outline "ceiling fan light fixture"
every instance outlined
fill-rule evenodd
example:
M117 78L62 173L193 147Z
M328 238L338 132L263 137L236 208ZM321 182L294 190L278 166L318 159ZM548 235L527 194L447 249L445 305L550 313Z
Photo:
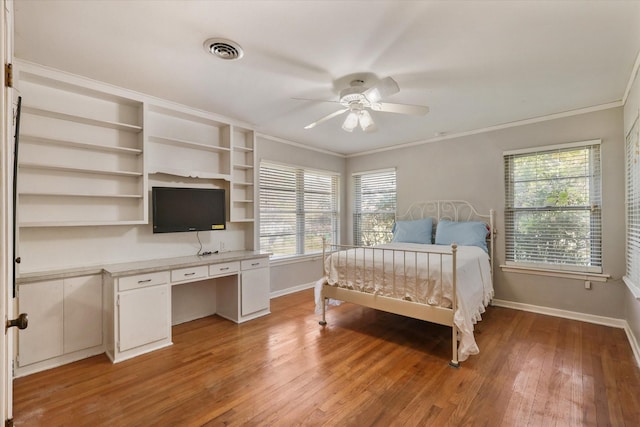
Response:
M351 132L358 126L359 118L358 112L354 111L351 111L347 116L342 126L342 129L348 132Z
M359 119L359 124L362 130L366 132L374 129L375 125L372 118L370 114L367 110L363 110L360 112Z
M385 102L381 102L383 98L399 92L399 85L389 76L378 81L370 87L365 87L365 79L356 79L351 81L349 87L341 90L337 101L343 108L327 115L306 126L305 129L310 129L323 122L348 112L347 116L342 125L343 131L352 132L358 126L365 132L369 133L377 131L377 127L371 115L369 110L411 115L424 115L429 112L429 108L425 106ZM306 99L310 101L327 103L337 103L332 100L318 100Z

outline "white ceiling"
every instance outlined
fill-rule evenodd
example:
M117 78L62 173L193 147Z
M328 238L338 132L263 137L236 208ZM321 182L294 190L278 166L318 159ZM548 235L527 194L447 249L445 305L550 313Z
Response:
M113 0L89 1L15 0L15 53L16 57L217 113L253 125L258 132L337 153L350 154L406 143L434 139L437 134L451 135L527 119L622 101L640 48L640 1L243 1ZM376 133L341 131L343 115L307 131L302 127L337 109L339 105L312 103L291 98L337 99L340 88L333 85L348 75L365 72L396 79L401 91L383 100L390 102L428 105L432 112L422 117L372 112L379 129ZM222 61L204 51L203 42L212 36L234 40L244 48L245 56L237 61Z

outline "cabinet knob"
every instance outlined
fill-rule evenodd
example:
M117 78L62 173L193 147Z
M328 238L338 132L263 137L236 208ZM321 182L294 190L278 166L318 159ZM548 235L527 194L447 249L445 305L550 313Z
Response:
M25 313L21 313L18 317L18 318L11 320L7 320L6 325L6 329L10 328L11 327L18 327L18 329L22 330L27 328L28 324L28 315Z

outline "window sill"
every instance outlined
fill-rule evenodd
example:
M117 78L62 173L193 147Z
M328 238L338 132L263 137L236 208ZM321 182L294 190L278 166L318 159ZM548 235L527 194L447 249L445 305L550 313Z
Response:
M626 276L623 276L623 281L626 285L627 287L636 299L640 300L640 288L636 284L631 281L631 279Z
M563 271L539 268L535 267L529 267L509 265L499 265L503 272L527 274L572 279L586 281L606 282L610 277L610 275L598 273L578 272Z

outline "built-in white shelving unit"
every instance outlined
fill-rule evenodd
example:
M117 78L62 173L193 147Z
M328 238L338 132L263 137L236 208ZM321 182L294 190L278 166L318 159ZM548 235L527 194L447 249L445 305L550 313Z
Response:
M255 217L255 135L252 130L234 127L232 134L232 171L230 205L231 222L253 222Z
M20 227L95 225L128 224L141 224L147 222L146 186L143 165L143 103L139 100L116 94L108 87L90 83L48 70L18 66L18 93L22 98L18 190L18 218Z
M205 113L183 109L179 107L171 108L155 105L148 105L146 111L146 127L148 135L147 168L149 173L163 173L177 176L208 179L231 180L230 164L230 125L212 119Z
M31 64L16 65L18 94L22 96L22 116L19 157L18 220L21 227L146 224L149 218L149 176L165 176L174 182L194 183L228 189L228 221L254 226L256 205L255 135L252 129L227 122L212 113L194 109ZM246 248L254 247L250 238Z

